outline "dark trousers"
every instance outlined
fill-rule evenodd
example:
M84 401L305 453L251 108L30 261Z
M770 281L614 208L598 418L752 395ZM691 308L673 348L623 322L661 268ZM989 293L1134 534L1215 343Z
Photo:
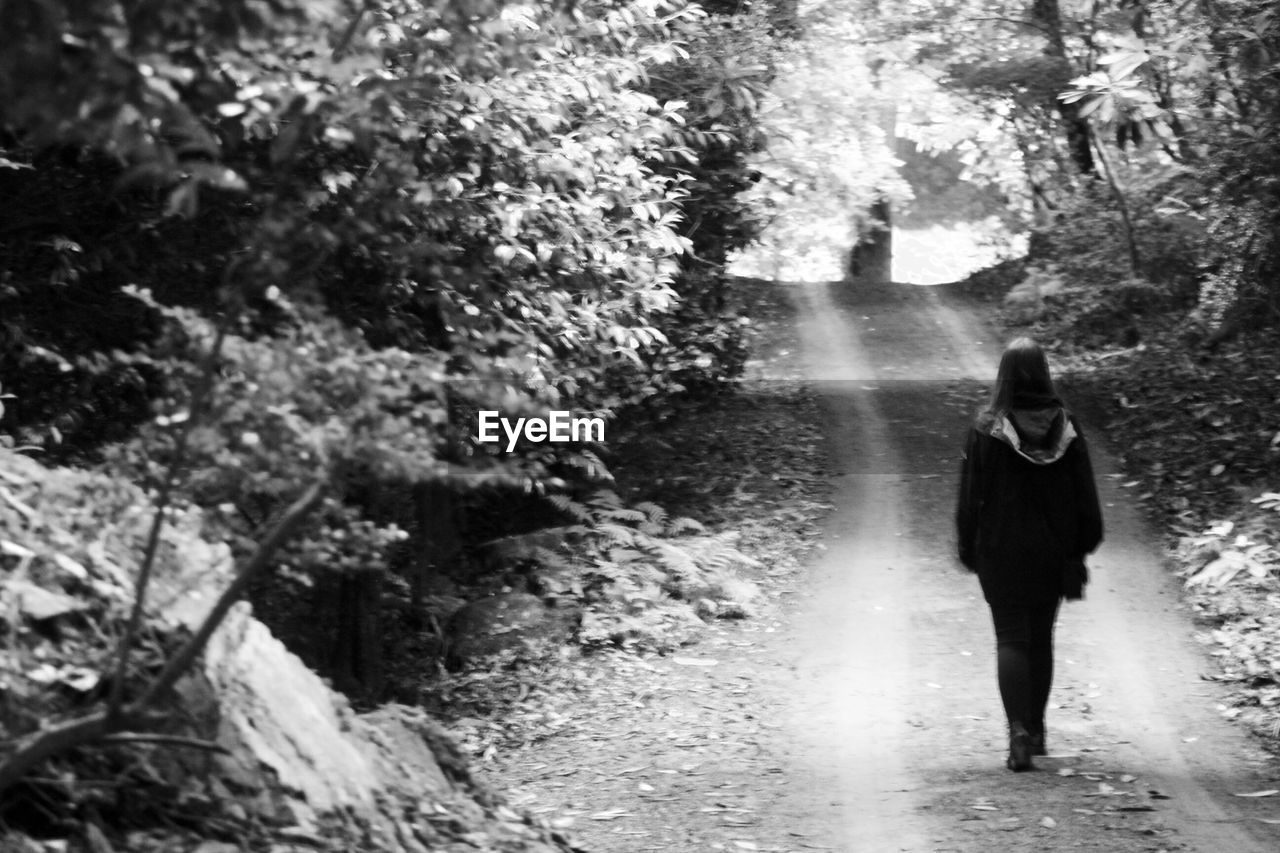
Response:
M1053 637L1058 601L1021 606L991 605L996 638L998 685L1009 725L1022 724L1032 735L1044 733L1044 718L1053 676Z

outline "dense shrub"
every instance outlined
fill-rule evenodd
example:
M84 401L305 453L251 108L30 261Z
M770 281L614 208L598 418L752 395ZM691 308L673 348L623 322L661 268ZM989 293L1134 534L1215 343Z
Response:
M475 441L475 412L484 407L516 418L561 409L610 418L639 406L659 415L678 395L725 385L745 362L741 325L725 295L724 260L757 233L753 212L737 197L754 179L746 160L759 147L758 102L769 80L773 36L766 8L709 16L697 6L663 0L566 4L388 2L166 3L138 7L19 2L0 8L0 329L0 379L12 397L0 427L8 444L38 448L49 459L92 461L136 484L198 504L240 555L305 484L323 478L329 497L278 561L277 582L254 593L259 602L306 601L309 579L328 573L425 572L445 563L417 505L421 486L473 495L456 506L481 519L522 493L544 494L608 478L592 446L521 443L512 454ZM448 518L459 538L489 538L491 527ZM378 495L408 496L389 509Z

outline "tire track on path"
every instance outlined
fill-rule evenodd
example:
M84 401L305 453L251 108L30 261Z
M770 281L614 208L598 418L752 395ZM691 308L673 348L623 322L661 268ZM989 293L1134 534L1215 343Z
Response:
M988 618L975 581L951 561L951 513L960 440L977 396L994 373L999 344L965 307L936 289L827 283L792 286L809 374L826 403L836 509L826 523L823 554L813 565L782 651L792 664L782 735L789 743L789 784L775 806L775 818L812 833L816 846L845 851L976 851L1019 849L1261 851L1280 850L1280 829L1262 821L1280 818L1280 804L1232 795L1272 786L1276 768L1215 712L1217 688L1198 679L1206 663L1171 578L1162 570L1155 538L1118 484L1106 452L1096 454L1108 528L1107 542L1092 562L1095 579L1086 602L1065 607L1059 628L1059 672L1050 714L1051 756L1036 773L1012 775L1002 768L1004 745Z
M905 593L899 568L907 557L902 537L901 465L872 397L874 378L868 355L852 335L824 289L805 286L798 291L800 332L810 377L817 383L826 403L834 471L832 503L837 507L827 522L827 548L814 566L809 582L819 593L808 598L799 624L810 630L797 631L793 666L798 685L784 719L784 732L794 745L790 754L798 785L788 788L780 809L795 825L829 824L834 814L837 834L827 842L857 837L861 849L883 851L921 849L923 838L918 825L895 819L896 815L914 811L913 778L896 736L885 736L904 725L899 709L915 702L911 685L898 678L883 678L884 671L901 671L910 665L905 645L881 641L909 634L905 611L897 603Z

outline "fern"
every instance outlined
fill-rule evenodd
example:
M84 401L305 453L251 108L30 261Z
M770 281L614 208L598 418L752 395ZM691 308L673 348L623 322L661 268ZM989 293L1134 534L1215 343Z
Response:
M596 517L592 508L576 501L566 495L555 494L548 496L549 502L559 511L567 515L580 524L592 527Z
M652 502L643 502L635 505L635 509L643 513L652 522L659 525L665 525L668 518L668 514L664 508L657 504Z
M619 547L609 548L608 555L609 560L618 563L627 564L641 562L646 560L646 554L642 551L632 548Z
M719 571L725 571L730 569L741 562L742 555L735 551L718 551L711 554L703 560L703 564L707 567Z
M678 517L670 520L666 530L667 535L677 535L688 532L700 533L705 532L705 526L699 522L691 518L685 517Z
M571 569L571 562L559 551L542 546L536 546L531 553L531 557L536 560L546 569L563 571Z
M573 528L581 545L573 555L571 572L577 574L579 591L612 603L600 619L614 624L611 637L635 636L635 630L621 627L626 619L645 613L646 633L671 627L683 619L702 624L689 605L706 598L718 605L711 612L742 615L750 612L750 602L759 592L752 583L737 576L734 570L741 566L760 567L759 563L737 549L738 533L708 534L706 528L693 518L672 516L661 506L650 501L628 506L614 490L600 489L578 500L561 494L549 498L555 507L578 524ZM538 560L552 571L564 571L565 560L538 553ZM570 586L562 577L558 582L561 587Z
M636 542L636 531L632 528L613 522L598 522L593 529L612 544L631 545Z
M660 557L665 567L673 572L687 576L696 574L699 570L699 563L688 551L678 546L659 539L652 539L646 544L655 555Z
M625 522L637 525L644 523L648 520L646 514L636 509L621 507L610 509L602 516L610 521Z
M591 495L587 502L594 508L601 510L616 508L621 506L621 500L617 494L610 490L598 490Z
M602 480L612 482L613 478L607 467L595 453L589 450L584 449L568 455L563 461L569 466L583 472L589 480Z

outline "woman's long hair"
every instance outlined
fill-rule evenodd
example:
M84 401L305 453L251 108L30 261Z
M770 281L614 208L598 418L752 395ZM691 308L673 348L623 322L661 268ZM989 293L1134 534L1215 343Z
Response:
M1006 415L1016 406L1032 407L1058 402L1058 396L1052 381L1046 356L1041 347L1029 337L1019 337L1008 344L1002 355L992 393L989 411L998 416Z

